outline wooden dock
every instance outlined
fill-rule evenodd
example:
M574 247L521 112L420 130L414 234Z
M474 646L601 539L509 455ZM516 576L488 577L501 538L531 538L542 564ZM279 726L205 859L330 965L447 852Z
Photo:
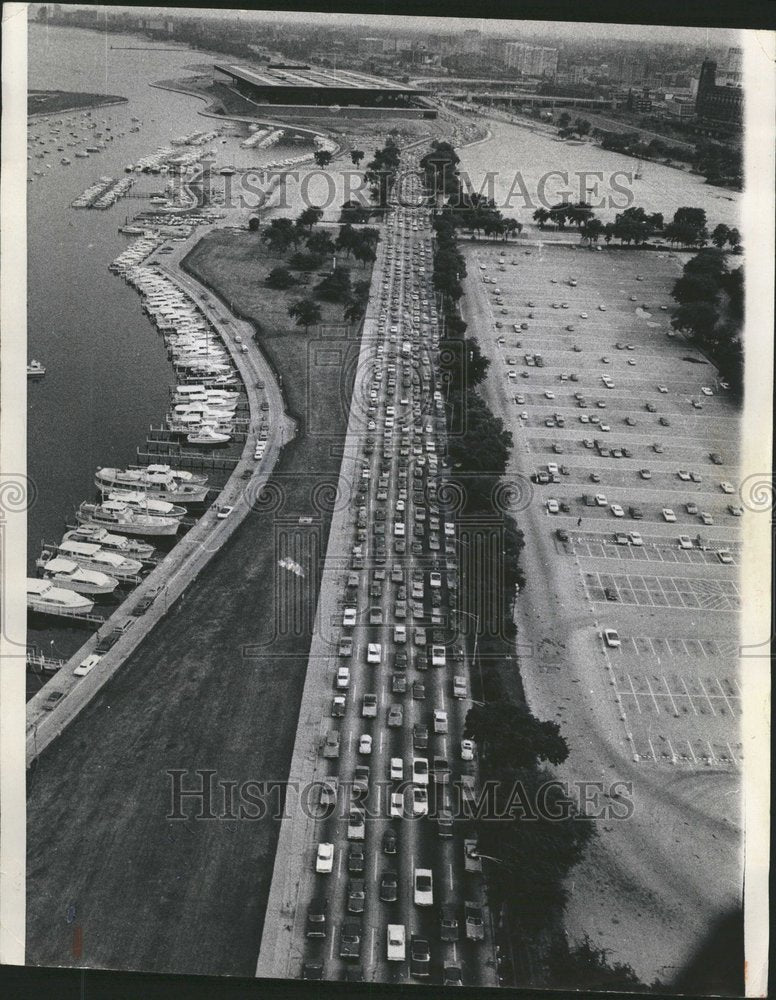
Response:
M136 459L138 464L156 464L162 459L166 459L178 466L192 470L202 470L230 472L238 465L239 458L210 455L198 452L191 452L182 450L179 444L172 441L155 441L148 439L148 450L142 450L138 447L136 451Z

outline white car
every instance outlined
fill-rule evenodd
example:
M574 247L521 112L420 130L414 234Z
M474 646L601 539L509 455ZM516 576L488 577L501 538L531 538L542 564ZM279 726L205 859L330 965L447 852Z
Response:
M734 494L734 489L733 485L728 482L724 481L720 483L720 487L723 493L728 494Z
M444 646L438 645L433 645L431 648L431 662L433 667L446 667L446 650Z
M733 564L733 558L730 552L726 550L720 550L716 553L720 562L724 564Z
M463 739L461 742L461 761L472 761L474 758L474 741L470 739Z
M101 655L93 653L88 655L74 670L74 676L85 676L99 663L102 658Z
M350 679L350 673L349 668L345 666L342 666L338 668L336 680L336 688L343 691L349 687Z
M405 538L405 526L404 522L400 521L396 521L394 524L394 537L399 538Z
M557 514L560 508L557 499L549 498L546 502L548 513L553 514Z
M610 507L611 512L615 517L620 518L624 516L624 511L622 507L617 503L613 503Z
M389 812L391 818L402 818L404 814L404 798L402 792L392 792L390 798L390 807Z
M394 642L397 644L406 644L407 638L406 627L403 625L394 625Z
M356 624L356 608L352 607L345 607L343 611L343 627L354 627Z
M426 816L428 813L428 790L424 787L413 787L413 816L417 817Z
M403 781L404 773L403 760L399 757L395 757L390 759L390 780Z
M380 664L382 657L381 643L369 643L367 651L367 662L370 664Z
M705 395L706 396L713 396L713 391L708 387L705 386L701 388L701 393Z
M429 906L433 905L433 874L431 869L416 868L414 872L414 903L418 906Z
M362 755L370 755L372 751L372 736L368 734L362 734L359 740L358 753Z
M217 514L217 519L225 519L231 514L235 507L228 505L223 505L218 507Z
M447 734L448 730L448 722L447 711L440 709L435 709L433 715L433 725L435 734Z
M678 538L679 547L683 549L692 549L692 541L690 537L686 535L679 535Z
M315 869L317 873L331 873L333 869L334 847L332 843L323 842L318 844Z
M362 841L365 839L365 814L363 810L358 808L352 808L348 817L347 840Z
M674 511L670 508L662 508L662 515L665 521L669 523L673 523L676 522L676 517Z
M545 398L551 400L555 398L555 393L551 390L545 390L544 394Z
M406 934L404 924L388 924L387 929L387 961L405 961L406 955Z
M630 543L635 546L643 546L643 539L639 532L631 532L629 535Z
M424 786L428 786L429 782L429 770L428 759L423 757L413 757L412 766L412 781L416 784Z
M603 636L607 646L611 648L615 648L620 647L621 643L618 632L613 629L604 629Z
M429 576L430 587L435 588L440 588L442 583L442 578L440 572L432 571Z
M666 386L662 385L658 385L657 388L659 392L664 394L668 393L668 389Z

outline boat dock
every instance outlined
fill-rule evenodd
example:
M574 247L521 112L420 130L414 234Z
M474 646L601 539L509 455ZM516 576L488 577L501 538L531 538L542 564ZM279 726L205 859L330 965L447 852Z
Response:
M143 450L138 447L136 451L136 459L138 464L154 464L163 459L183 469L194 470L205 470L229 472L235 468L239 461L237 457L230 457L210 455L201 452L185 451L181 449L180 445L170 440L156 440L149 438L147 442L148 450Z
M38 651L36 647L27 647L26 656L26 665L28 670L33 673L38 674L43 673L54 674L64 665L66 661L60 658L48 657Z

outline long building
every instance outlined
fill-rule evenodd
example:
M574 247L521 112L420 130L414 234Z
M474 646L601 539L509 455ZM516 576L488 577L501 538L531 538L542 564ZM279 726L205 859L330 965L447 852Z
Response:
M744 94L740 85L730 84L720 86L717 82L717 65L715 61L707 59L702 64L698 85L695 108L697 117L711 121L738 124L742 123Z
M508 42L506 46L506 65L523 75L534 77L553 77L557 74L558 56L558 49L544 46L538 46L520 42Z
M423 98L423 91L374 76L349 70L280 65L257 68L234 64L218 63L214 66L217 74L227 78L235 90L257 104L289 107L354 109L367 108L376 111L404 111L425 117L436 117L436 113Z

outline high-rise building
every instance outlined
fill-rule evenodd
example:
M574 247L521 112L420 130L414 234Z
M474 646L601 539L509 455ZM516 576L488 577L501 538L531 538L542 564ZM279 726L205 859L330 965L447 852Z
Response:
M743 87L732 84L726 85L718 85L716 77L717 65L715 61L707 59L703 61L700 73L696 98L696 112L699 117L717 121L740 123L743 116Z
M558 54L557 48L537 46L519 42L511 42L506 44L506 65L522 75L537 77L544 76L553 77L557 74Z
M480 54L482 46L482 37L481 32L477 29L468 29L463 32L463 51L467 53Z
M723 75L725 84L729 86L742 86L743 80L743 50L739 47L731 47L728 51L727 63L725 71Z

